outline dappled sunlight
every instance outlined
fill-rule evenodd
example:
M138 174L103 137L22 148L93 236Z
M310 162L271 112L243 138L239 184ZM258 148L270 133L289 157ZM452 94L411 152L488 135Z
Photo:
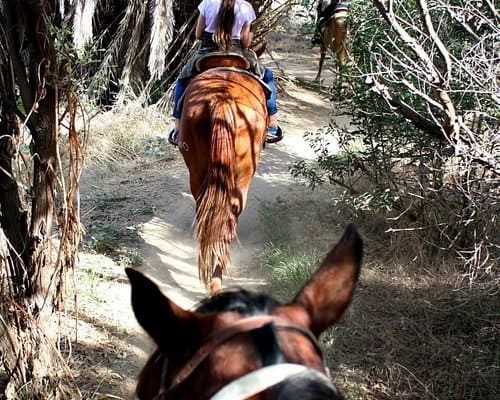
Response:
M136 319L130 305L130 288L123 266L119 265L109 256L98 254L80 253L80 267L77 273L76 287L78 291L78 305L69 309L75 309L78 313L72 312L68 315L67 336L71 343L67 349L64 341L62 345L63 351L69 354L72 368L79 372L76 377L85 398L93 398L94 393L122 395L127 397L134 391L136 375L154 346L143 332ZM73 300L73 296L67 298Z
M162 290L168 293L176 303L185 308L189 308L200 298L205 294L205 290L198 278L197 265L197 261L194 238L190 235L186 235L179 228L168 223L164 220L155 216L148 222L143 225L141 231L141 236L147 246L145 248L147 260L159 260L148 265L148 274L157 279ZM191 296L187 297L187 293L194 295L194 300Z

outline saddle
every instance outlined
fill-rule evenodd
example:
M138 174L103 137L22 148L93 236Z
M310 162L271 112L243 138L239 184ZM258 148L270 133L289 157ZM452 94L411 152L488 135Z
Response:
M241 69L246 71L250 69L250 63L242 54L236 53L212 52L201 57L196 61L195 66L196 70L200 73L205 71L209 69L222 67L223 68L234 68Z
M264 90L265 95L267 100L271 94L271 90L267 84L258 76L251 71L251 65L248 59L242 54L234 52L212 52L202 56L195 61L195 68L198 74L211 69L222 69L237 70L240 72L248 75L259 81Z

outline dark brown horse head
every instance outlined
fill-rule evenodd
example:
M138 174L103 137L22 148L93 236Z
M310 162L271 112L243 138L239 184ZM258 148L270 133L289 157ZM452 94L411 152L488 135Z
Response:
M132 285L132 303L135 314L140 324L156 342L158 348L148 361L139 378L137 393L141 400L154 399L202 399L225 400L252 399L257 400L272 399L281 400L304 399L338 399L342 398L330 381L317 339L322 332L337 321L349 305L360 270L362 254L362 240L352 224L346 230L341 240L329 253L316 271L290 304L282 305L269 296L240 289L224 291L205 300L193 311L184 310L163 295L155 284L140 273L131 269L126 270Z

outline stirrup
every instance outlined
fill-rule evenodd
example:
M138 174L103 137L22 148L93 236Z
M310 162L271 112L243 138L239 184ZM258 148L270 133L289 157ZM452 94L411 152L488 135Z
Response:
M168 135L168 139L169 143L175 146L179 145L178 144L179 130L174 127L175 128L172 128Z
M268 131L266 139L267 144L268 143L275 143L281 141L283 138L283 134L282 130L279 125L276 127L268 127Z

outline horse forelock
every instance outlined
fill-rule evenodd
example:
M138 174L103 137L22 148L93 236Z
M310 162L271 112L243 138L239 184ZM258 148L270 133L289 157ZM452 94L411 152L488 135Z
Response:
M262 314L268 314L280 304L270 296L265 294L254 293L241 288L235 288L237 289L226 290L216 295L207 298L200 303L196 309L199 312L205 313L208 312L225 312L229 311L233 312L237 312L243 316L252 316Z

